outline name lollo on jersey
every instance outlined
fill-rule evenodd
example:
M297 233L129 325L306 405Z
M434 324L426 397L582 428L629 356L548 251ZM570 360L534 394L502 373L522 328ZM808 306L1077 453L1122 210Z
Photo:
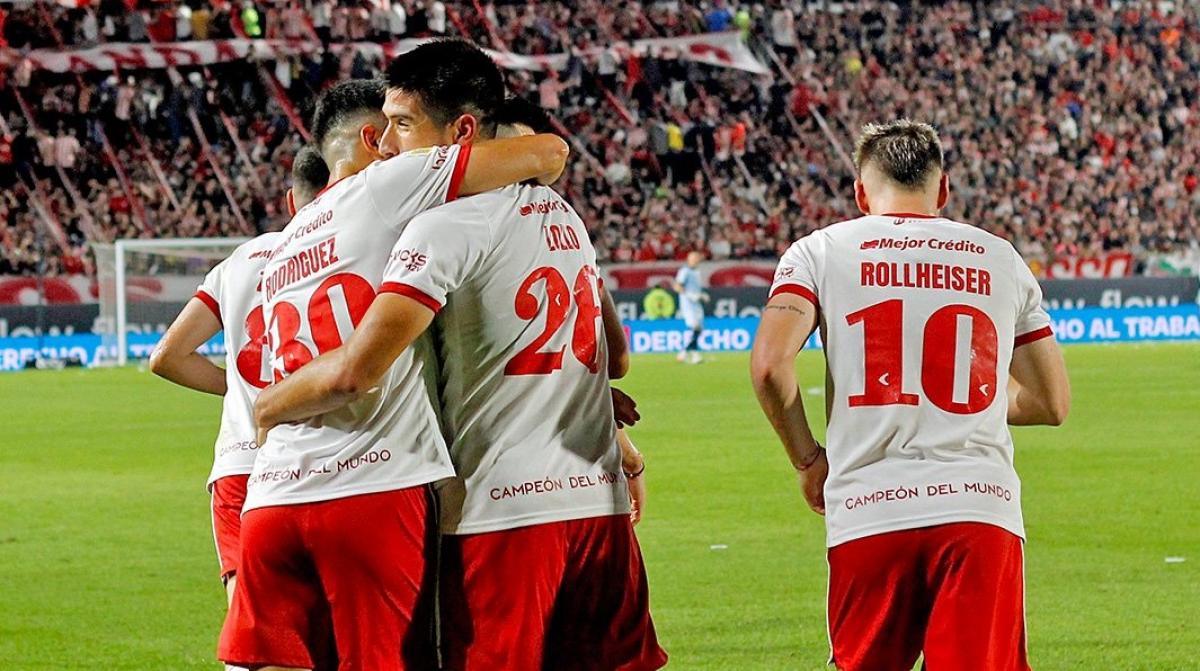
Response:
M581 245L579 236L569 224L565 223L561 224L555 223L551 224L543 224L542 229L548 251L581 250Z
M384 284L438 312L436 327L453 336L440 338L443 426L452 438L452 454L458 475L441 486L442 531L451 534L479 533L556 521L628 513L629 497L615 440L602 325L600 288L594 249L577 214L549 188L524 185L498 190L449 204L415 218L396 245ZM419 253L426 261L416 265L406 261ZM452 225L455 235L444 233Z

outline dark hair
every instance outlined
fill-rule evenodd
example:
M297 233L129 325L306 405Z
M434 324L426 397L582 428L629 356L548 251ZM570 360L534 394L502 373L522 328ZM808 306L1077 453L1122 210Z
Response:
M519 124L527 126L536 133L555 133L556 131L547 112L541 107L526 99L513 96L504 101L492 118L497 125L512 125Z
M438 124L447 125L463 114L471 114L477 117L482 125L494 131L492 117L504 101L505 89L503 76L494 61L478 47L461 39L441 39L423 44L395 58L387 67L387 83L389 88L396 88L417 98L428 116Z
M306 145L297 152L293 163L291 175L293 192L297 207L301 207L311 201L319 191L327 185L330 175L330 171L320 152L312 145Z
M860 175L866 163L872 163L893 182L907 189L919 189L925 186L930 176L943 168L943 152L936 130L928 124L905 119L901 119L885 124L866 124L856 143L854 158L855 165Z
M379 80L350 80L337 84L324 92L317 101L310 125L313 143L317 147L323 149L330 133L342 125L353 120L364 114L381 114L385 93L383 82Z

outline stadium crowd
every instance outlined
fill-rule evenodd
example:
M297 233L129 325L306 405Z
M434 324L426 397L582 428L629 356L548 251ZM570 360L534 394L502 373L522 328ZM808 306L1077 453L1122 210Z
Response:
M624 1L486 3L403 0L382 8L369 2L149 3L133 12L120 0L106 0L76 9L18 6L0 18L0 34L12 50L127 41L171 41L235 36L305 38L336 42L464 34L483 45L520 54L570 53L567 68L552 74L510 70L510 90L546 107L576 138L575 159L559 186L592 227L602 261L679 259L695 249L714 259L776 256L807 231L853 215L852 168L841 154L864 122L906 116L932 122L942 135L954 192L947 213L1010 239L1035 267L1061 256L1092 257L1113 249L1132 252L1142 266L1200 267L1200 50L1200 7L1193 3L1124 2L967 3L810 2L787 0L751 5ZM0 75L0 108L11 131L0 138L0 218L4 221L0 275L37 270L37 218L50 215L68 232L69 249L43 257L49 273L88 272L86 241L93 238L233 235L280 228L288 217L282 200L292 156L302 143L284 107L306 108L315 93L339 78L375 76L382 64L351 50L325 51L272 64L228 63L190 72L176 85L163 70L57 76L18 65ZM773 74L760 77L736 70L650 57L619 59L614 49L583 59L584 50L632 38L670 36L738 29ZM40 213L16 176L35 186L48 212ZM206 153L188 117L192 111L213 149ZM15 94L29 102L37 129L28 127ZM104 152L102 134L114 149L123 177ZM282 83L286 99L272 94L271 77Z

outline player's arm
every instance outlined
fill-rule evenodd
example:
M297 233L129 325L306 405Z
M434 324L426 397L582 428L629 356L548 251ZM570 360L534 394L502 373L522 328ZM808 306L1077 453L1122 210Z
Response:
M282 381L262 391L255 404L255 420L261 434L279 424L303 420L341 408L374 387L397 358L429 327L435 312L424 304L410 297L393 293L381 293L374 300L359 325L344 346L316 358Z
M786 452L799 476L806 501L815 512L824 514L823 486L828 467L823 449L816 441L809 427L795 373L795 358L818 323L817 306L807 298L791 293L780 293L771 298L764 310L751 355L751 379L760 405L783 444Z
M481 193L533 179L544 185L552 184L563 172L569 152L569 146L562 138L552 134L537 134L510 138L483 140L476 143L470 149L470 156L459 190L462 195Z
M600 290L602 319L608 354L608 370L609 378L613 380L621 379L627 374L630 364L630 355L628 343L615 305L608 291L601 286Z
M1013 352L1008 389L1008 423L1014 425L1044 425L1059 426L1064 422L1070 409L1071 395L1069 379L1060 347L1053 337L1045 337L1016 347Z
M781 293L771 298L763 312L751 355L751 376L755 391L764 412L781 440L793 465L800 471L811 463L820 448L810 430L795 374L795 359L818 323L817 307L806 298L795 294Z
M221 321L210 307L199 298L192 298L166 331L151 355L149 361L150 370L155 374L177 384L199 391L217 395L225 395L227 388L225 371L195 351L222 329Z
M644 479L645 464L643 456L634 445L624 429L618 429L616 435L622 458L622 468L626 477L632 505L631 520L633 525L637 525L643 517L646 494L645 477Z

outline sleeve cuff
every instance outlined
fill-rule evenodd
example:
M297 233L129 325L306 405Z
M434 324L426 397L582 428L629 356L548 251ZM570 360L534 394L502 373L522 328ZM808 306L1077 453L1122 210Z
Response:
M199 300L207 306L220 322L223 324L219 307L217 300L204 290L198 290L194 296L195 298Z
M385 282L380 286L379 293L392 293L404 296L412 299L423 305L436 314L441 310L443 304L439 301L420 289L408 284L397 282Z
M801 285L795 284L782 284L773 289L768 300L778 295L786 293L797 295L809 301L819 310L820 304L816 294L811 290Z
M1039 329L1017 336L1014 341L1014 348L1040 340L1054 335L1051 326L1046 326Z
M462 181L463 181L471 152L471 144L461 145L457 156L447 193L446 199L447 203L458 198Z

